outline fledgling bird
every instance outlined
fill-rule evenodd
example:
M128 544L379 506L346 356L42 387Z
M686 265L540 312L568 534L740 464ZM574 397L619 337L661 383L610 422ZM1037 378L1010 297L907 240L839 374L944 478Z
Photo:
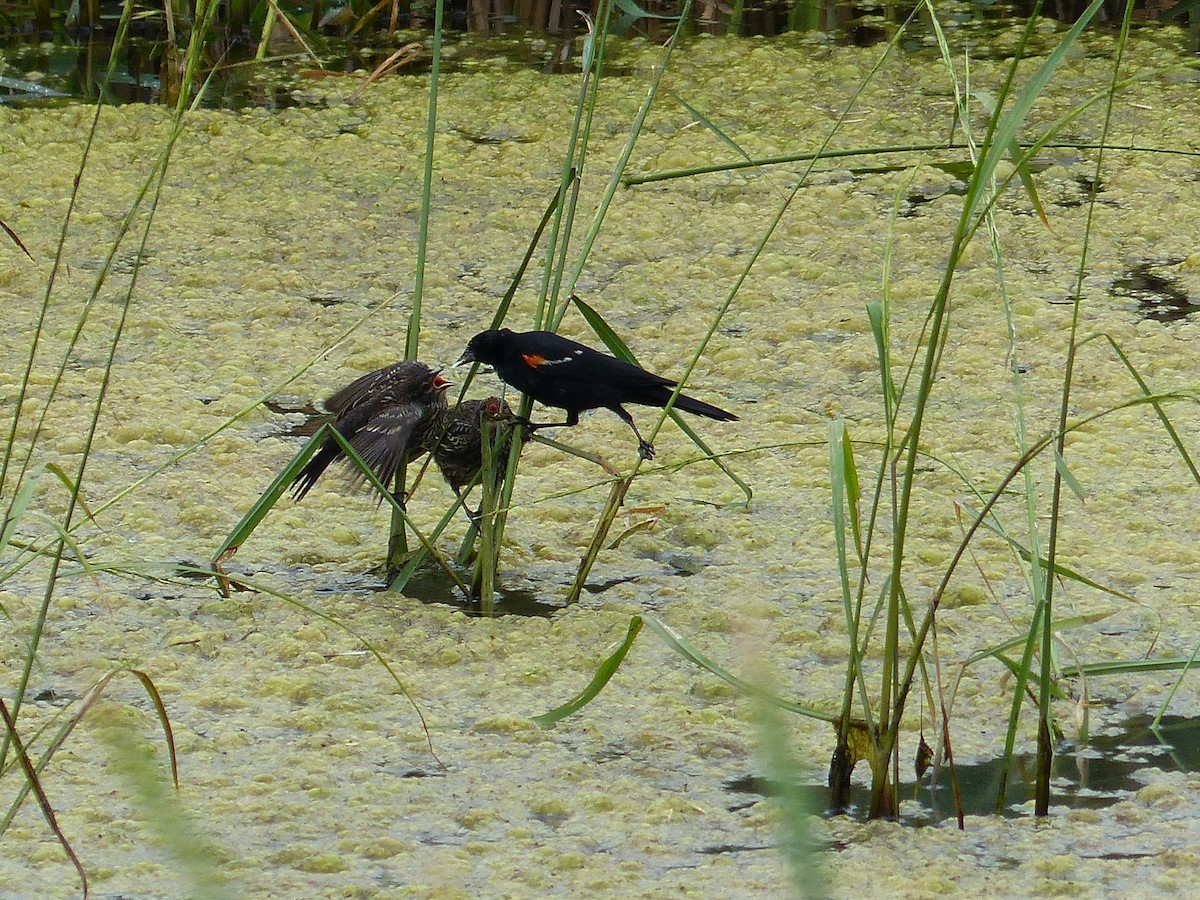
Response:
M663 408L669 400L676 382L551 332L539 331L516 333L506 329L491 329L473 336L457 365L474 362L492 366L500 379L544 405L566 410L566 422L531 425L532 429L577 425L581 411L599 408L608 408L632 428L639 443L639 452L644 460L654 457L654 446L642 438L631 415L622 405L627 403ZM720 421L737 421L737 415L680 393L673 408Z
M336 416L334 425L384 485L390 487L397 472L405 460L427 451L428 434L439 431L447 410L446 391L451 383L425 364L414 361L403 361L363 375L325 401L325 408ZM297 501L303 498L330 463L345 456L340 445L330 436L292 483L292 492ZM365 480L356 468L354 482L360 483Z
M424 449L432 451L435 462L447 483L457 495L474 480L482 465L482 424L485 417L494 421L514 417L511 407L499 397L490 397L485 400L469 400L461 403L446 415L441 432L430 432L426 439L427 445ZM496 471L503 472L507 467L511 444L511 435L502 435L504 442L497 448Z

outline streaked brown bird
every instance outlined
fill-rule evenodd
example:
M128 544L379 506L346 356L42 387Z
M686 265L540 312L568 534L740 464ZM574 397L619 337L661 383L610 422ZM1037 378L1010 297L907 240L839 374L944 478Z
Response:
M363 375L325 400L325 408L336 416L334 425L383 484L390 488L397 472L405 461L428 451L427 437L441 428L447 409L445 393L451 382L441 377L440 372L416 361L403 361ZM302 499L329 465L345 456L339 444L331 437L326 440L317 453L293 481L292 491L295 500ZM366 478L355 467L353 482L360 485Z
M565 422L531 425L531 429L577 425L581 411L599 408L609 409L630 426L639 442L639 452L645 460L654 457L654 447L642 437L631 415L622 405L627 403L663 408L669 400L677 382L548 331L517 333L505 329L480 332L472 338L457 365L474 362L492 366L501 380L544 405L564 409L568 415ZM675 399L675 409L721 421L736 421L738 416L681 393Z
M458 496L474 480L482 466L482 428L484 420L498 421L516 417L508 404L499 397L490 397L485 400L465 400L446 415L441 433L430 432L426 440L435 462L449 486ZM511 433L500 432L502 442L496 451L495 470L500 477L507 467L512 444Z

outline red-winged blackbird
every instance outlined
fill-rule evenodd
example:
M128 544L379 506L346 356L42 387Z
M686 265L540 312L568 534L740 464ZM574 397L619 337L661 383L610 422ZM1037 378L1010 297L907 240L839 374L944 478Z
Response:
M423 450L433 451L434 460L447 483L457 495L474 480L482 465L482 425L484 417L495 421L513 417L513 412L507 403L495 396L484 400L465 400L446 415L442 429L428 432ZM506 469L511 445L510 435L502 434L503 443L498 448L494 467L500 474Z
M472 338L458 363L477 362L492 366L500 379L544 405L564 409L568 415L564 423L541 423L531 428L577 425L581 411L598 408L608 408L630 425L639 441L639 452L645 460L653 457L655 448L640 435L632 417L621 404L627 403L662 408L669 401L676 382L553 333L542 331L515 333L507 329L483 331ZM675 409L721 421L737 421L736 415L680 393L675 402Z
M419 362L403 361L364 375L331 396L325 403L326 409L337 416L334 425L384 485L390 488L396 473L406 458L425 452L427 435L438 430L448 407L444 393L451 384L436 371ZM333 437L327 438L318 452L293 481L292 490L296 500L302 499L329 464L345 455ZM366 479L356 470L355 483Z

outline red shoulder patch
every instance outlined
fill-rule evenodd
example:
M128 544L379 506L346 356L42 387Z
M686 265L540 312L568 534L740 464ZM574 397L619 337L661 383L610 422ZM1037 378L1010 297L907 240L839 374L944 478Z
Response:
M533 354L522 354L522 358L526 364L532 367L537 367L545 364L547 361L544 357Z

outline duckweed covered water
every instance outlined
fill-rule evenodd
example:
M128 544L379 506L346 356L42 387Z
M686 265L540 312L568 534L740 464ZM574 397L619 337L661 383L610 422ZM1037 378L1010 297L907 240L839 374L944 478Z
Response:
M239 570L309 608L246 592L223 601L209 584L150 580L210 554L300 445L259 398L278 391L305 404L402 355L419 197L426 81L387 79L350 105L351 79L308 84L297 109L195 113L173 157L83 489L96 520L78 526L96 577L72 570L56 592L22 722L31 736L112 667L130 664L154 678L170 713L180 751L181 802L238 895L517 896L552 894L779 896L789 892L772 803L733 804L723 784L754 769L760 732L751 705L644 634L599 700L549 731L528 720L579 691L637 613L650 609L717 661L745 674L768 671L779 693L835 709L844 669L845 635L831 533L825 440L830 419L846 417L865 468L880 434L877 362L863 307L879 296L885 242L891 240L895 341L910 352L938 280L960 201L939 154L900 170L821 165L790 211L691 380L689 392L740 412L742 422L700 426L755 490L752 503L669 425L613 533L632 532L601 555L581 604L548 617L475 618L423 600L360 588L382 556L387 515L328 476L301 505L284 499L234 559ZM1200 779L1146 769L1140 790L1110 809L1058 813L1051 823L971 817L964 832L835 819L814 824L834 894L1193 893ZM497 63L493 71L448 76L443 91L421 359L445 365L489 319L555 185L577 85ZM1061 633L1063 657L1091 661L1189 653L1198 637L1191 604L1200 571L1193 485L1148 411L1112 415L1069 442L1071 471L1088 492L1064 516L1063 563L1134 595L1133 604L1073 584L1061 586L1061 614L1107 613L1101 621ZM663 182L620 192L578 288L654 370L676 375L797 172L797 166ZM1132 265L1171 258L1170 277L1194 295L1200 283L1192 230L1200 202L1194 158L1110 151L1084 286L1084 329L1111 334L1159 391L1195 389L1195 323L1147 321L1110 287ZM869 71L873 52L780 42L706 40L678 53L667 86L755 156L814 148ZM153 715L136 683L122 679L43 774L51 800L101 896L185 894L182 867L157 849L131 788L106 762L111 729L132 725L162 757ZM1054 422L1084 216L1079 180L1095 176L1091 150L1048 150L1038 182L1053 231L1012 191L997 205L1024 390L1038 433ZM0 110L5 214L35 259L0 248L2 407L10 414L91 109ZM988 247L976 240L958 268L948 348L926 438L929 451L989 487L1012 465L1013 365ZM152 106L103 110L42 346L49 360L61 354L119 222L170 127L169 114ZM607 490L596 467L534 444L524 455L501 577L549 603L562 599ZM982 537L938 623L944 669L1024 628L1030 601L1003 542ZM839 147L924 142L948 134L954 108L932 55L889 62L838 138ZM1129 65L1145 76L1121 98L1112 141L1188 148L1200 116L1193 77L1164 33L1137 41ZM73 469L133 250L127 245L103 289L43 431L36 459ZM947 468L931 466L919 483L907 594L924 603L961 534L955 504L969 495ZM999 662L967 668L953 693L953 741L963 763L998 753L1011 683ZM30 896L74 895L73 873L35 807L27 803L7 833L0 882ZM658 49L627 47L630 77L607 81L581 209L590 209L619 153ZM653 171L728 159L732 152L665 95L634 152L635 169ZM1092 678L1086 688L1093 732L1162 703L1171 674ZM1104 85L1112 43L1090 37L1035 113L1048 123ZM13 684L41 592L37 567L3 582L5 684ZM1095 342L1082 354L1075 414L1103 409L1136 391L1112 355ZM556 436L628 466L637 452L623 423L601 411ZM828 725L797 719L788 735L818 779L833 747ZM417 522L435 522L451 495L430 477L409 504ZM1170 705L1179 716L1200 715L1195 686L1187 680ZM55 515L66 507L61 486L45 478L36 501ZM429 725L428 743L417 713L363 641L389 661ZM199 448L109 506L105 502L200 440ZM996 86L1001 63L973 62L971 84ZM1070 129L1080 143L1099 135L1099 109ZM1185 441L1197 432L1194 411L1172 407ZM530 322L532 289L524 289L510 322ZM28 404L47 394L51 370L39 367ZM578 317L567 316L565 333L595 343ZM891 217L898 199L917 191L911 215ZM1068 726L1084 706L1065 699L1057 711ZM347 327L378 306L365 324L332 348ZM1019 498L1000 513L1023 522Z

